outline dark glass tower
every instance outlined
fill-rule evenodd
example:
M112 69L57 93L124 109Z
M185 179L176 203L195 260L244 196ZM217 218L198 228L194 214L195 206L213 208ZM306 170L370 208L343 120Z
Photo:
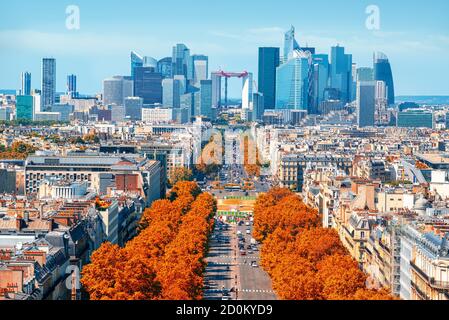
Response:
M269 109L275 109L276 91L276 70L280 63L280 49L271 47L263 47L259 49L259 55L258 78L258 92L262 93L264 98L264 105Z
M384 81L387 87L387 92L388 92L387 96L388 104L393 106L395 103L395 92L393 76L391 66L387 56L380 52L374 53L374 79L377 81Z
M142 98L144 104L151 104L162 103L162 97L163 93L162 82L163 78L161 74L157 72L151 67L136 67L134 70L134 96Z

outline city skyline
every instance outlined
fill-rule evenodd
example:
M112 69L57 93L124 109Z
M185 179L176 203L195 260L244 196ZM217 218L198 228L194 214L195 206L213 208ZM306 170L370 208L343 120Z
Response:
M371 66L374 51L382 51L389 57L395 75L396 95L449 95L444 75L449 71L449 63L444 57L449 47L449 24L442 14L449 9L449 5L443 1L434 1L432 6L421 4L407 5L407 14L397 14L404 5L382 1L377 2L380 12L380 30L368 30L365 25L368 15L366 9L370 3L363 1L348 1L348 6L326 2L328 10L315 10L312 4L304 2L288 2L284 4L292 10L277 7L271 2L257 3L258 15L254 15L256 3L208 5L205 1L198 1L195 6L178 3L179 13L173 12L173 19L179 22L174 25L153 14L151 19L146 19L148 4L134 0L133 6L123 4L107 7L101 0L94 4L78 0L80 11L80 30L67 30L65 24L67 16L65 10L69 3L64 1L56 5L47 1L37 4L29 2L24 10L23 4L6 4L6 11L10 13L1 22L0 41L10 43L0 54L0 89L20 89L20 73L32 72L32 88L40 88L40 65L43 58L49 56L57 59L57 92L65 92L67 75L76 73L78 91L82 94L93 94L101 91L102 80L115 75L129 75L129 53L134 50L142 55L161 59L171 55L172 46L182 42L194 53L209 56L209 73L218 69L253 72L257 79L258 47L283 47L284 34L292 25L296 27L296 39L300 45L316 47L318 53L329 54L332 46L341 45L351 54L358 67ZM238 95L240 85L239 81L230 81L231 97ZM163 9L162 4L151 3L151 13ZM40 6L42 14L32 16L34 6ZM101 8L103 18L98 18L94 13ZM141 6L141 12L130 11L136 6ZM419 77L410 77L411 67ZM422 64L424 54L426 61L435 61L430 64ZM127 23L115 24L118 18ZM205 9L195 11L193 7ZM416 24L418 17L422 24Z

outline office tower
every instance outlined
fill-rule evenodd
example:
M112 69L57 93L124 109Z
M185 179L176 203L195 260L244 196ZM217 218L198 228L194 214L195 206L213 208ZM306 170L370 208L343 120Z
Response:
M181 75L176 75L172 78L175 80L179 82L180 88L179 90L180 94L181 95L187 92L189 87L187 81L185 77Z
M162 103L165 108L180 108L181 86L181 81L174 79L163 79L162 83L163 91L163 101Z
M373 81L363 81L357 83L357 122L359 127L371 127L375 125L375 89L376 83Z
M162 103L162 94L163 96L162 84L163 76L159 73L155 72L154 68L148 67L135 67L134 84L134 96L138 97L143 98L145 104L153 104Z
M387 94L387 90L386 83L382 81L375 81L375 121L376 125L384 125L388 124L389 120L387 108L388 106Z
M262 121L265 109L264 98L264 94L258 92L253 94L253 109L252 111L253 121Z
M6 107L0 107L0 121L10 121L11 119L12 112L12 108L8 106L4 106Z
M202 80L200 83L200 113L199 115L210 118L212 117L212 81L210 80Z
M250 109L253 97L253 75L252 73L248 73L245 77L242 78L242 109Z
M393 76L391 66L387 56L380 52L374 53L374 81L384 81L386 84L388 93L387 98L389 105L395 105L395 92Z
M27 96L31 95L31 73L27 72L25 72L21 74L21 95L23 95Z
M280 48L275 48L263 47L259 49L258 74L258 91L263 94L264 100L264 104L267 109L275 109L276 91L276 70L280 63Z
M143 67L150 67L157 71L158 66L158 62L155 58L147 56L146 55L143 59Z
M304 110L308 110L309 71L310 66L309 62L310 56L309 54L301 51L296 51L287 62L281 65L277 68L276 81L276 109Z
M56 104L51 107L51 112L54 113L59 113L60 115L60 121L67 122L71 121L70 120L70 113L71 115L74 111L74 106L69 104Z
M109 105L107 109L111 111L111 121L114 122L120 122L124 121L125 117L125 109L124 105L118 105L112 104L114 105Z
M124 105L125 98L133 96L133 82L130 77L116 76L108 79L103 80L103 101L104 105L113 105L111 104L120 105Z
M143 99L139 97L126 97L125 100L124 104L125 108L125 117L130 120L133 121L140 121L141 119L142 110L143 106Z
M20 95L16 97L16 119L19 120L31 120L31 122L34 118L35 111L34 106L34 101L33 96L30 96Z
M285 33L284 38L284 46L283 59L283 63L287 62L289 59L289 55L294 52L292 51L299 50L300 50L300 47L298 43L295 38L295 28L291 25L291 29Z
M330 69L329 60L329 56L325 54L317 54L312 56L313 70L313 90L312 101L310 101L311 107L317 112L319 106L325 99L325 92L328 87L329 83L329 73Z
M435 124L433 112L422 109L409 109L405 111L398 113L397 122L397 127L406 128L434 128Z
M216 73L212 73L211 75L212 87L212 104L213 108L221 108L221 80L222 80L220 75Z
M184 75L187 80L191 80L191 71L190 50L183 44L178 44L173 47L172 64L173 65L172 69L173 75Z
M71 74L73 75L68 75L67 80L67 95L71 98L76 98L78 97L77 86L77 79L76 75Z
M204 55L194 55L191 57L192 63L191 61L192 67L192 73L190 76L193 81L193 85L199 85L201 80L207 80L208 78L208 57Z
M338 90L340 100L345 103L350 102L351 98L352 78L352 55L348 54L345 54L345 50L344 47L337 46L332 48L331 53L331 75L330 79L331 81L330 86L333 88Z
M136 53L137 52L132 51L130 55L131 71L131 77L134 78L134 69L137 67L143 67L144 60L143 62L143 57Z
M42 87L41 110L44 111L55 103L56 87L56 60L52 58L44 58L42 62Z
M357 74L356 81L374 81L374 69L372 68L366 67L362 67L357 69Z
M157 66L157 70L163 77L164 78L170 78L173 76L172 69L173 65L172 64L172 59L171 57L167 57L158 61Z

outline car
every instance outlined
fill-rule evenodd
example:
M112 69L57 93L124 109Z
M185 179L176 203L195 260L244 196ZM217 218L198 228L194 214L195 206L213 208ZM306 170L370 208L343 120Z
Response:
M246 222L246 226L250 226L250 222Z
M254 253L252 250L248 250L248 254L251 255Z
M251 264L252 267L254 268L258 268L258 265L256 261L253 261Z
M246 232L246 234L250 235L251 234L251 230L249 229L247 229Z
M241 257L242 256L246 256L246 251L242 250L240 252Z

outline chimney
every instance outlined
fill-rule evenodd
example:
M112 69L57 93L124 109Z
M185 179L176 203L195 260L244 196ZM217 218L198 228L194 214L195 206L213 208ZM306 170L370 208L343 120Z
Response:
M22 229L22 219L18 217L16 217L16 229L17 231L21 231Z
M52 219L48 219L49 230L50 232L53 231L54 223L54 219L50 218Z

